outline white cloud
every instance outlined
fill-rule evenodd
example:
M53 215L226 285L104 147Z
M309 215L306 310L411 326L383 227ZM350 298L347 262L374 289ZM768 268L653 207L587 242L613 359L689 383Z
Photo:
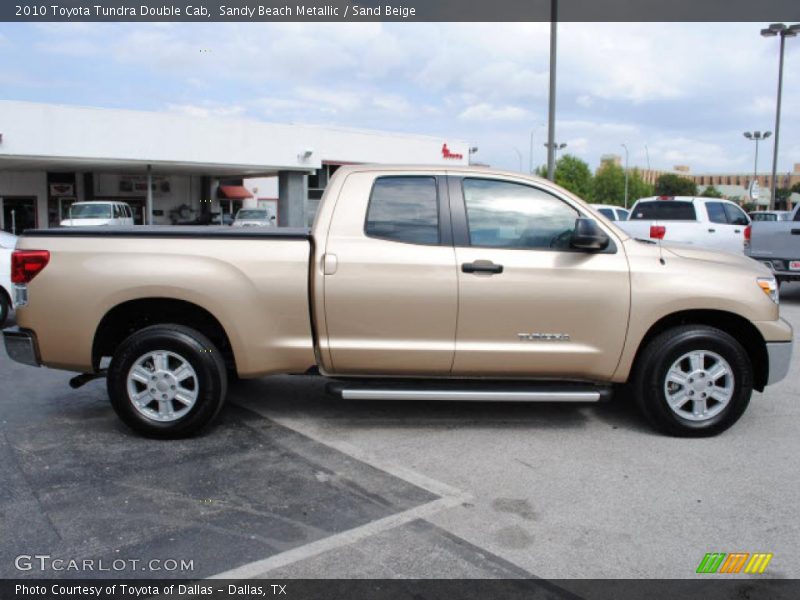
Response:
M225 106L209 104L200 105L186 104L167 104L167 109L171 112L193 117L205 118L210 117L235 117L244 115L245 111L244 107L236 105L230 106Z
M459 114L459 118L463 120L480 121L517 121L529 118L529 112L523 109L515 106L506 105L504 106L494 106L487 103L480 103L466 108Z

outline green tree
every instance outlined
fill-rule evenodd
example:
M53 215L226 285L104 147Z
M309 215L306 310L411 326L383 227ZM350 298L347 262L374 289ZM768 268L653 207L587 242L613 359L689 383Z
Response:
M596 203L616 205L622 206L624 203L624 171L622 167L609 162L602 165L595 174L593 185L592 201Z
M583 199L589 199L591 195L592 181L592 175L588 165L586 162L570 154L564 154L557 160L554 176L555 182Z
M653 186L645 182L640 172L636 167L629 172L628 193L628 206L630 207L637 200L641 198L652 196L654 192L653 190Z
M790 189L792 193L796 193L800 194L800 182L796 182L793 186L792 185Z
M667 173L659 176L655 185L655 194L661 196L697 196L697 185L690 179L671 173Z
M703 191L700 195L703 197L712 198L722 198L722 194L714 185L708 185Z

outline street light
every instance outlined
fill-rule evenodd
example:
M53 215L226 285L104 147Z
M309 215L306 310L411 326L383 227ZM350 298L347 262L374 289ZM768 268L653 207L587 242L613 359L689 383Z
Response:
M757 201L757 199L753 196L754 184L757 180L758 154L758 145L760 141L765 140L771 136L771 132L769 131L762 132L758 131L751 132L743 132L744 137L751 141L755 141L756 144L755 149L754 170L753 179L750 186L750 195L752 200Z
M553 146L553 152L554 158L558 151L562 150L567 147L567 143L554 143ZM550 147L550 143L544 143L543 145L548 148Z
M779 142L779 135L782 89L785 42L787 37L795 37L800 31L800 23L795 24L788 26L783 23L773 23L766 28L761 30L762 37L780 37L779 56L778 84L777 91L776 112L774 146L773 155L773 161L771 177L771 190L769 206L770 211L775 209L775 199L777 191L777 183L776 179Z
M628 207L628 175L629 153L626 144L620 144L625 150L625 162L624 185L624 206L626 210Z
M476 153L477 153L479 149L477 146L474 146L469 148L468 153L468 164L472 164L472 156Z
M517 148L515 146L514 150L518 156L519 164L519 172L523 172L523 159L521 151Z

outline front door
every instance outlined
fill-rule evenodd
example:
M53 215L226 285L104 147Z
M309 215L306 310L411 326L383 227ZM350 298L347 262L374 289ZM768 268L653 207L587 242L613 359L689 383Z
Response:
M450 187L460 294L453 375L465 376L525 377L533 373L540 377L609 379L615 370L625 341L630 302L629 270L624 250L611 231L612 244L606 251L591 253L572 250L569 243L575 220L581 213L570 201L543 187L537 187L524 180L516 182L486 177L451 178Z
M348 174L336 204L327 238L323 261L324 309L326 326L321 344L330 356L329 370L337 374L447 375L451 370L455 347L455 327L458 308L456 266L447 206L447 191L444 177L430 174L376 177L368 172Z

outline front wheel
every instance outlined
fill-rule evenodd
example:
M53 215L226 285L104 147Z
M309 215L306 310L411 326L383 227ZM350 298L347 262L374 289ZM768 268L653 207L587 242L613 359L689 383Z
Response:
M178 325L165 324L148 327L134 333L122 342L113 356L107 375L107 387L112 406L123 422L136 431L146 436L166 439L188 437L200 431L214 419L224 404L227 385L226 366L218 350L205 336L193 329Z
M731 427L741 416L749 404L753 385L753 370L749 357L741 344L728 334L715 328L696 325L686 325L667 330L650 341L637 362L637 371L634 375L634 390L639 407L650 422L658 429L671 435L686 437L703 437L716 435Z

